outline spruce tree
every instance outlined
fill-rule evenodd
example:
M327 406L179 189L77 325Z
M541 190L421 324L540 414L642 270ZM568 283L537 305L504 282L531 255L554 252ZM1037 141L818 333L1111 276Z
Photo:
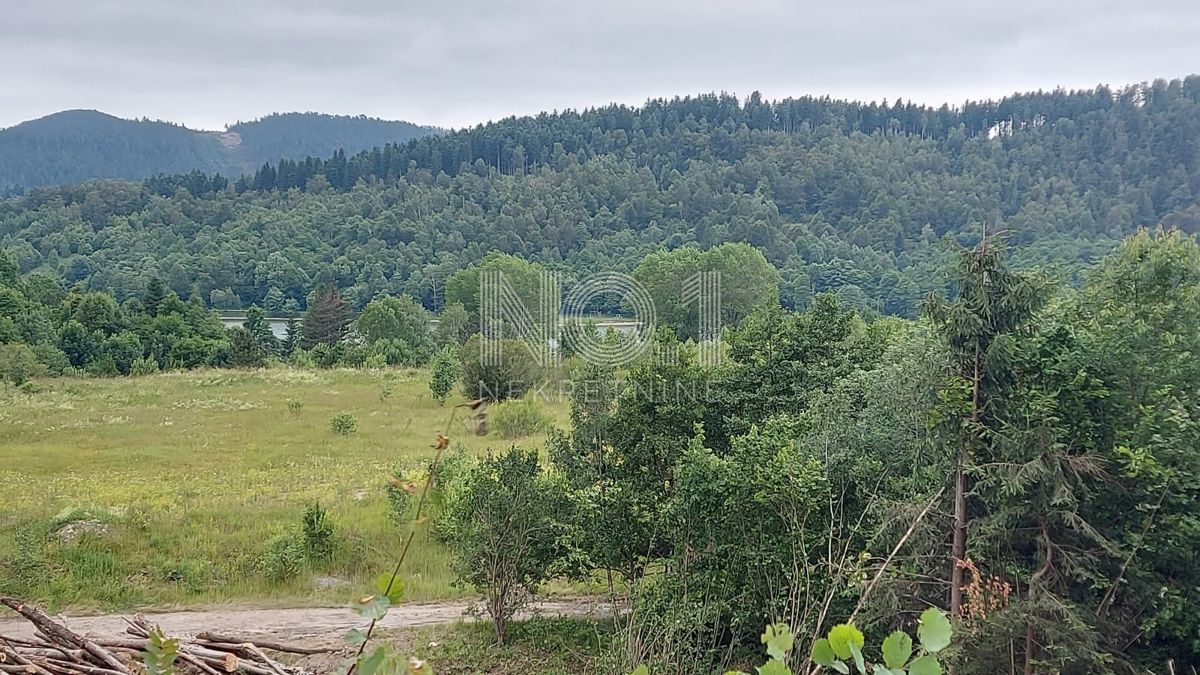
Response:
M1011 383L1012 375L1008 351L1010 344L1005 338L1027 324L1040 303L1042 286L1033 279L1011 271L1007 265L1002 247L990 246L986 238L976 249L961 251L951 279L957 293L953 302L933 297L925 309L936 325L949 351L949 365L953 381L948 389L966 392L960 409L966 414L952 415L948 421L955 429L957 438L953 490L953 521L950 610L953 617L961 617L964 564L967 557L968 503L968 472L978 460L986 459L988 444L992 442L998 425L997 416Z
M148 285L142 301L146 313L151 316L157 316L159 307L166 297L167 293L165 286L157 276L152 278Z
M350 309L338 289L333 284L326 284L316 290L305 313L301 327L302 339L302 346L307 349L321 343L335 345L345 337L352 318Z
M301 341L301 329L299 320L294 315L288 318L286 326L286 334L283 342L281 346L281 351L284 356L291 356L299 346Z
M256 305L252 305L247 311L246 319L243 324L244 329L248 332L259 349L266 354L274 354L278 351L279 343L266 320L265 312Z

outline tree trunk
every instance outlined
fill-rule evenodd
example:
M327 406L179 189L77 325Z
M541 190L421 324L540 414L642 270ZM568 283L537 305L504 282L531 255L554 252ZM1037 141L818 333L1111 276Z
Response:
M963 569L960 563L965 559L966 533L966 516L965 479L963 469L963 452L959 451L956 461L954 495L954 527L953 531L950 609L951 617L957 619L962 617L962 601Z
M966 559L966 535L967 521L964 464L968 450L975 445L981 414L980 390L981 378L981 346L976 339L973 360L971 426L967 435L967 441L957 452L955 467L954 517L953 533L950 608L951 617L958 620L962 615L962 602L963 570L961 563Z

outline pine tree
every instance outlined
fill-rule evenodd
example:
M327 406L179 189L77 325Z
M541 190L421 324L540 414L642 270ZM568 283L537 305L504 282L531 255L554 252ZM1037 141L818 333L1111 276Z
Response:
M167 293L165 286L157 276L151 279L143 296L143 305L147 314L151 316L157 316L159 307L166 297Z
M301 341L301 329L299 320L294 315L288 318L286 326L286 334L283 342L281 346L281 353L285 356L291 356L299 346Z
M352 318L350 309L338 289L330 283L317 289L313 296L305 313L301 327L302 337L302 344L306 349L320 343L335 345L345 337Z
M933 297L925 309L937 326L949 350L951 375L962 387L949 387L966 391L966 419L956 414L949 421L957 431L953 495L953 523L950 610L953 617L960 618L962 610L963 568L967 555L968 494L967 469L984 456L997 428L997 413L1011 384L1012 375L1007 352L1010 343L1004 338L1027 325L1040 303L1042 286L1033 279L1008 270L1002 247L993 246L985 239L976 249L962 251L951 277L958 296L951 302Z
M279 343L266 320L265 312L256 305L251 305L247 312L243 327L248 332L259 349L266 354L274 354L278 352Z

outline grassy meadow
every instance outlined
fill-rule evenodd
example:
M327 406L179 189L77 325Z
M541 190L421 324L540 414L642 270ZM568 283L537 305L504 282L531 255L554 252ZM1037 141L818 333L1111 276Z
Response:
M428 391L428 372L414 369L364 370L303 370L282 367L252 371L206 370L128 378L39 380L36 393L0 392L0 592L42 602L55 609L107 610L240 602L269 605L337 604L370 587L374 576L389 571L404 530L392 517L385 488L394 468L418 470L433 455L432 442L445 426L456 397L440 407ZM280 582L264 572L264 556L273 537L298 530L306 505L317 502L330 511L337 545L329 562L304 564L298 575ZM408 601L457 597L446 551L422 530L403 570ZM475 438L461 414L448 435L475 455L513 443L495 436ZM354 415L357 429L347 436L332 432L329 421L341 412ZM559 426L566 425L567 407L558 403L544 409ZM543 435L518 440L518 444L540 446Z

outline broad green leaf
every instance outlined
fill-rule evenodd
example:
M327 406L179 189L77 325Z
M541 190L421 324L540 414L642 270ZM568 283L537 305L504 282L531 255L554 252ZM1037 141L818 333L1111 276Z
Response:
M166 637L159 626L155 626L149 633L146 646L143 655L143 661L147 675L169 675L174 672L174 664L178 655L179 639Z
M356 646L365 643L367 639L367 635L362 631L358 629L350 629L344 637L346 643L352 646Z
M742 671L727 671L722 675L749 675L749 674ZM648 673L644 674L648 675Z
M866 669L861 649L858 645L853 642L849 642L849 647L852 654L855 665L860 673L866 674Z
M829 666L835 670L843 675L848 675L849 671L849 667L843 662L834 660Z
M649 675L648 667L644 664L637 667L630 675Z
M402 599L405 587L403 580L397 576L394 580L391 574L385 573L375 578L375 586L379 595L386 596L389 600L391 605L399 604Z
M811 657L814 663L823 666L831 666L835 659L835 655L827 639L821 638L816 641L813 645Z
M767 654L774 659L785 660L792 650L794 643L794 638L789 626L783 623L768 625L761 637L761 642L766 645Z
M927 652L936 653L949 646L952 634L952 626L946 614L937 608L929 608L921 614L917 633L922 646Z
M906 675L903 669L894 670L888 668L882 664L875 664L873 667L873 675Z
M373 620L377 620L383 618L387 614L390 607L390 601L387 596L381 595L369 595L358 598L351 605L351 609L358 615L366 619Z
M833 627L828 634L828 641L836 657L840 659L850 659L852 655L849 644L854 643L861 649L864 644L864 636L858 629L851 624L840 624Z
M378 647L368 656L359 658L357 672L361 675L375 675L385 660L386 653L383 647Z
M902 669L911 656L913 649L913 643L911 637L902 631L894 631L882 642L882 657L888 669Z
M908 668L909 675L941 675L942 672L941 667L935 656L931 655L924 655L912 661Z
M791 671L781 659L773 658L762 666L757 668L759 675L793 675Z

